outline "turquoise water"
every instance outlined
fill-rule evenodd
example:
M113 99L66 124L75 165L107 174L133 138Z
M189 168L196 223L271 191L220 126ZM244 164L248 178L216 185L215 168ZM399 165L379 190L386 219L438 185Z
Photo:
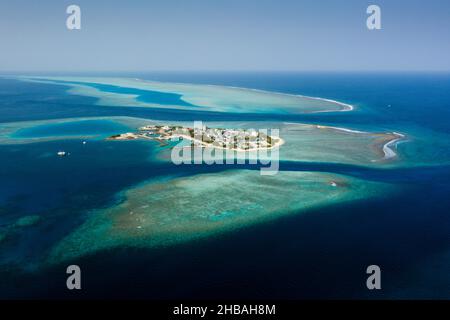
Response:
M450 254L449 182L450 176L448 142L450 111L450 74L148 74L133 76L152 80L229 85L324 97L354 104L358 108L353 112L312 115L282 115L222 114L203 112L97 106L94 99L66 94L66 87L0 79L0 122L95 116L132 116L152 119L242 121L269 120L320 123L366 130L390 130L404 132L415 138L398 146L410 162L420 159L415 167L384 168L371 169L354 165L285 162L280 164L280 170L332 172L371 181L391 183L401 191L381 200L373 199L327 207L202 241L168 248L149 250L141 249L111 250L73 261L86 268L84 297L138 297L161 298L167 297L252 298L448 298ZM223 167L172 166L154 160L155 143L140 141L114 142L91 139L83 146L81 138L16 145L0 145L0 297L66 297L64 265L41 267L52 247L84 222L92 209L105 208L122 202L122 191L150 179L222 171ZM90 120L63 124L42 125L18 131L13 137L26 138L87 134L101 135L121 129L114 122ZM365 266L378 263L383 269L383 291L375 293L365 290ZM17 221L28 216L40 216L33 225L22 225ZM54 155L60 148L70 152L70 156L61 158Z
M155 104L164 105L176 105L183 106L196 107L196 106L187 102L182 99L180 94L174 93L168 93L156 91L148 90L143 90L134 88L130 88L112 85L101 84L97 83L88 83L73 81L56 81L59 83L63 83L80 85L87 86L97 89L103 92L112 93L124 94L131 95L136 95L138 101L146 102Z
M58 123L44 124L17 130L10 137L17 138L33 138L57 136L75 136L98 135L109 135L126 132L132 128L116 122L108 120L86 120L82 121L78 121Z

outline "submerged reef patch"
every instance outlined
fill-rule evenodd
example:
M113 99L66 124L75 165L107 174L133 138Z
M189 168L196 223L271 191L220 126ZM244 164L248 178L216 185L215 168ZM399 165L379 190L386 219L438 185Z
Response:
M274 176L261 176L257 170L232 170L218 173L202 174L174 179L164 182L150 181L130 189L124 193L125 200L118 205L108 208L96 210L90 213L86 222L60 242L52 251L50 261L55 263L98 251L120 246L149 247L156 247L169 245L213 235L226 231L235 230L253 224L272 220L285 215L298 213L310 208L314 208L339 202L357 200L381 195L389 189L387 184L371 182L334 174L313 172L280 172Z
M41 220L40 216L34 215L28 215L30 216L25 216L20 218L15 222L14 226L17 227L25 227L32 226L36 224Z

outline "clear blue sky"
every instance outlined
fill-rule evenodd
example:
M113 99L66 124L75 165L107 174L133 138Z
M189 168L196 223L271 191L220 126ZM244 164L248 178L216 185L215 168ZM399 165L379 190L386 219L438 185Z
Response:
M370 70L450 70L450 0L387 0L322 0L149 0L145 1L105 0L1 0L0 5L0 71L142 71L165 70L305 70L353 71ZM68 31L65 25L66 7L70 4L80 5L82 12L82 31ZM378 4L382 10L382 31L369 31L366 27L366 9L369 4Z

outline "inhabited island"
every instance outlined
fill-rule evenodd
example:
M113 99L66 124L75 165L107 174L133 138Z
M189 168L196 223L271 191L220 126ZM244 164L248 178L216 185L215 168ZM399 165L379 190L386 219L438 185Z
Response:
M210 128L206 126L196 127L190 127L162 125L150 125L148 126L140 127L137 132L130 132L111 136L107 140L122 140L149 139L158 141L163 143L165 142L186 139L191 141L193 146L208 147L233 150L238 151L252 151L270 149L281 145L285 142L281 138L268 135L262 130L254 130L214 128Z

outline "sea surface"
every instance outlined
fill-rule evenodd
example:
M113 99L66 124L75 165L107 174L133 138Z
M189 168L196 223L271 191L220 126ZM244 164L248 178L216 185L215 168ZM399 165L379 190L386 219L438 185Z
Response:
M69 86L19 81L11 75L0 77L0 125L34 121L96 117L92 120L66 123L56 121L32 127L19 128L9 139L37 138L42 140L32 143L0 143L0 298L283 298L287 299L322 298L405 299L450 298L450 124L450 73L135 73L94 75L101 76L128 77L160 81L233 86L332 99L353 105L355 111L314 114L245 114L96 105L96 99L68 93ZM180 166L175 169L170 163L162 163L153 156L158 144L145 141L113 143L100 139L90 139L84 145L77 135L105 136L133 129L98 117L125 116L159 120L202 121L279 121L321 124L367 131L394 131L406 134L409 140L396 146L400 156L408 160L404 166L380 168L323 163L280 163L280 170L328 172L397 185L399 191L381 198L366 199L313 209L207 238L159 248L116 248L81 257L76 263L83 268L83 290L74 292L66 290L66 264L45 266L46 253L85 221L93 209L108 208L123 201L123 191L150 179L162 180L171 175L183 176L224 170L217 167ZM101 91L141 95L139 99L164 104L181 103L180 96L97 85ZM366 266L378 264L382 271L382 290L371 291L366 288ZM71 155L63 159L54 155L58 150L70 150ZM61 140L47 139L56 133L67 137Z

